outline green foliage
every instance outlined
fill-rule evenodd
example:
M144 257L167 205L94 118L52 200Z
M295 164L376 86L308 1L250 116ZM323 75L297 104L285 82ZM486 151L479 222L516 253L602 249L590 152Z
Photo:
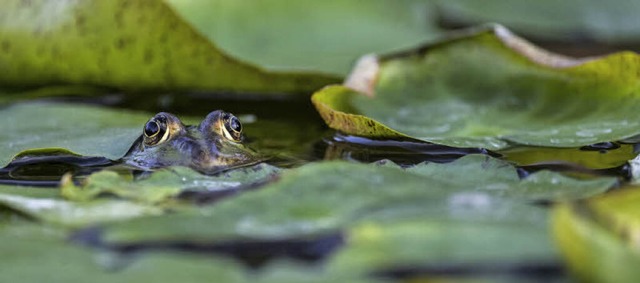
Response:
M249 1L202 0L190 1L168 0L169 4L189 22L226 52L240 58L274 70L308 70L343 75L347 73L351 65L360 55L372 52L386 52L415 45L431 38L440 33L433 22L434 9L428 1L416 0L384 1L378 0L361 1L355 0L326 0L322 1L306 0L291 1L283 0Z
M640 34L636 27L640 24L637 14L640 9L640 3L626 0L606 2L595 0L550 1L546 0L538 1L516 0L507 1L493 0L476 1L470 0L435 0L443 17L455 22L471 23L498 22L506 25L520 33L540 39L569 42L576 40L586 39L604 42L636 42Z
M278 173L280 169L266 164L260 164L245 168L241 168L213 176L207 176L185 167L172 167L160 169L146 178L138 179L133 179L129 176L124 176L114 171L100 171L84 179L81 186L75 186L70 180L61 185L61 194L67 199L75 201L90 201L102 195L108 195L143 203L152 204L158 204L170 200L184 192L231 192L241 190L247 186L256 185L268 181Z
M141 134L143 125L152 115L121 110L111 110L100 107L82 105L29 103L31 104L17 104L0 110L0 126L3 130L0 141L3 145L0 149L0 164L5 165L18 153L29 149L31 155L39 152L32 149L40 150L55 148L63 148L77 154L88 156L100 156L115 159L122 157L136 138Z
M592 60L574 60L545 52L515 36L500 25L488 28L471 30L464 34L412 51L380 57L364 57L352 73L346 85L367 92L368 97L343 86L326 87L315 94L312 99L328 126L349 134L376 137L398 138L407 136L427 141L462 147L474 146L495 149L506 148L510 142L519 144L555 147L573 147L627 138L639 134L640 125L636 110L640 104L635 74L640 67L640 56L623 52Z
M262 93L285 93L310 92L330 82L336 82L338 78L316 74L268 72L230 57L221 51L210 41L197 32L162 1L126 0L107 1L97 0L78 2L61 2L54 0L26 1L12 0L3 3L3 7L0 11L0 45L2 49L0 53L0 84L4 87L39 87L43 85L83 85L113 88L130 91L188 90L211 91L228 91Z
M637 204L640 198L637 188L629 188L629 189L592 199L588 201L562 205L557 207L554 212L553 223L553 232L556 239L571 271L586 282L635 282L640 275L640 273L636 267L640 264L640 255L636 238L640 223L640 212L637 208Z
M590 39L619 42L638 38L634 17L640 6L628 3L603 4L585 0L557 3L512 1L498 5L496 1L376 0L261 0L249 1L217 0L89 0L85 1L9 0L0 5L0 165L46 159L45 163L3 168L0 173L0 246L4 256L0 269L0 282L390 282L509 282L566 281L562 260L581 280L599 282L635 282L638 277L638 194L635 188L609 193L612 189L638 181L636 136L640 133L638 79L640 56L627 51L597 58L575 59L547 52L514 35L502 25L487 25L444 35L439 25L498 20L536 39L571 40L576 31ZM178 110L183 123L193 125L201 120L195 114L222 108L248 118L243 127L249 145L270 161L207 176L184 167L169 167L141 173L118 163L153 114L124 109ZM93 97L106 93L120 109L82 104L14 101L64 96ZM302 114L308 107L291 95L315 92L311 101L329 127L357 137L330 137L318 116ZM61 160L101 156L117 163L98 172ZM351 142L355 155L336 154L345 159L391 158L372 163L319 160L335 158L333 145ZM494 148L504 155L464 154L470 151L422 143L426 141L454 146ZM556 162L576 172L566 174L517 166L530 165L553 169ZM35 188L21 185L55 181L62 176L59 188ZM360 56L343 85L335 85ZM616 173L618 178L583 173ZM589 144L623 140L632 144L615 143ZM432 158L449 163L421 162ZM552 233L561 250L554 247Z

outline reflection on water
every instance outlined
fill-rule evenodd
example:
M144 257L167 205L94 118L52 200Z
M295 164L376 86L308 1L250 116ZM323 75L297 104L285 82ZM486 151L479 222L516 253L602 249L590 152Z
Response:
M384 159L390 160L400 165L411 165L426 162L447 163L469 154L486 154L497 158L501 155L482 148L458 148L418 141L377 140L360 137L343 135L338 133L333 136L322 140L321 151L324 159L340 159L367 162L372 162Z
M4 168L0 169L0 184L20 185L31 186L54 187L58 185L61 178L64 174L69 173L79 177L88 175L94 172L114 164L111 160L101 157L89 157L70 155L40 155L36 156L26 156L20 157L14 160Z

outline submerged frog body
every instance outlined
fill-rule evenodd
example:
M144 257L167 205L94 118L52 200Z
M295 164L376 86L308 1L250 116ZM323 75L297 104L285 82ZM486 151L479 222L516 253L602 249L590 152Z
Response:
M256 163L261 161L257 154L243 145L242 125L238 119L232 114L219 110L209 113L203 121L197 126L186 126L175 116L169 113L162 112L155 115L145 124L142 134L133 144L122 160L127 164L146 169L152 169L175 165L186 166L205 173L212 173L234 167Z

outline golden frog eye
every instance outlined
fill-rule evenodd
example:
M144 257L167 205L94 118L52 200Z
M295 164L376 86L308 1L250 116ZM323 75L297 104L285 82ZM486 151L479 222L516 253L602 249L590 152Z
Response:
M153 146L161 143L167 140L169 136L167 129L167 121L165 117L161 116L156 116L149 120L145 125L143 131L144 139L144 143L148 146Z
M222 117L223 127L222 131L225 138L229 139L233 141L240 142L242 139L242 125L237 117L229 113L225 113Z

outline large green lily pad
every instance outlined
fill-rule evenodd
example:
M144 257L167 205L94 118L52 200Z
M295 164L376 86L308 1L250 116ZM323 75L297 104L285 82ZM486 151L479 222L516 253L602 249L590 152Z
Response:
M400 53L384 56L366 55L355 68L344 86L327 87L314 94L312 100L327 124L331 127L349 134L372 137L411 138L455 146L473 146L494 149L506 148L510 143L555 147L572 147L627 138L640 133L640 116L636 110L640 104L636 74L640 69L640 56L630 52L621 52L604 57L578 60L546 52L515 36L502 26L496 25L486 28L472 29L438 43Z
M78 154L88 156L100 156L115 160L123 156L133 142L141 133L142 126L152 115L122 110L116 111L104 108L84 105L62 104L28 103L30 104L18 104L0 110L0 125L3 129L3 133L0 137L0 141L3 145L0 149L0 165L5 165L17 154L26 150L49 148L63 148Z
M467 207L455 212L451 209L454 203L440 200L427 201L418 208L419 203L414 203L411 212L411 204L398 208L389 208L377 212L377 219L367 219L355 224L350 227L347 238L347 245L336 254L329 263L329 270L339 273L344 271L363 273L413 269L416 277L429 277L430 272L446 278L485 277L494 277L489 282L494 282L501 277L508 276L509 269L543 266L553 266L559 264L556 252L547 233L546 215L543 210L535 207L507 202L474 195L483 201L466 203ZM504 216L504 209L516 209L510 215ZM464 269L473 274L465 274ZM425 209L426 204L433 207ZM447 275L447 268L451 269Z
M510 272L510 268L500 269L508 263L519 262L514 268L558 266L555 252L548 238L546 209L528 204L529 199L555 200L559 192L561 199L582 198L605 190L615 183L615 179L579 180L544 171L520 180L516 168L507 162L483 155L469 155L447 164L425 163L404 169L390 162L363 164L340 161L312 163L298 168L283 171L275 181L265 186L213 204L167 214L160 210L141 211L145 206L122 200L105 199L77 202L48 198L46 194L26 193L32 197L7 194L18 189L4 188L7 193L0 195L0 204L44 222L69 227L103 227L98 232L97 244L128 246L149 243L160 246L164 243L185 243L205 246L231 242L248 243L255 241L307 240L312 242L327 235L340 234L344 239L343 247L327 259L327 269L323 271L309 271L323 278L365 278L377 272L416 267L421 271L416 275L429 277L430 271L446 266L480 271L481 275L496 279ZM127 183L125 179L102 172L90 177L88 183L95 187L71 188L80 196L93 199L96 191L134 199L132 191L161 183L168 188L175 186L177 191L185 185L180 174L187 174L187 184L197 183L197 173L175 169L154 172L149 179ZM284 274L303 272L289 267L281 268L277 265L269 267L270 278L290 278ZM144 193L140 196L151 195L152 203L157 199L155 195ZM216 177L202 176L204 183ZM232 171L228 177L243 177ZM459 235L478 235L470 239ZM111 191L109 184L115 185Z
M118 266L117 261L109 260L109 255L105 254L100 255L87 248L72 245L64 240L64 236L59 233L28 225L22 226L10 227L0 230L1 248L7 256L0 268L0 280L4 282L82 282L86 281L97 282L141 282L145 281L166 282L188 281L193 282L207 282L214 278L228 282L245 282L242 278L242 269L238 264L222 259L205 258L196 256L154 254L139 258L127 266Z
M523 179L520 178L515 167L506 161L482 155L467 155L453 162L445 164L429 163L407 168L407 172L418 174L431 180L438 180L449 183L451 187L461 190L470 190L488 192L495 195L519 199L548 201L586 198L603 193L614 186L617 182L616 178L610 177L603 177L585 180L574 179L555 172L544 170L531 174Z
M492 190L498 191L518 181L513 168L483 156L468 156L457 165L438 169L431 166L418 167L406 170L390 163L378 166L340 162L327 162L312 164L283 172L278 181L263 188L201 208L197 211L151 217L145 217L104 225L98 241L106 246L134 246L146 243L185 243L205 247L232 242L245 243L270 241L305 240L321 239L326 235L339 233L345 237L344 247L328 260L328 272L332 274L353 274L364 276L383 270L420 266L433 267L450 264L470 268L482 263L489 270L517 260L523 266L542 264L546 266L557 264L556 254L548 236L546 210L518 200L490 196ZM477 179L451 180L452 167L464 171ZM552 189L555 184L548 182L544 185ZM469 240L469 234L478 235ZM489 173L477 175L481 171Z
M640 271L636 268L640 263L640 246L636 237L640 231L640 212L637 205L640 200L640 194L637 188L631 188L586 201L564 204L556 207L553 220L554 235L571 271L586 282L635 282L640 276Z
M106 201L102 200L89 203L78 203L59 199L35 197L27 197L18 195L6 194L0 194L0 206L7 207L19 212L30 217L41 221L47 223L69 227L80 227L107 222L119 221L139 217L146 215L158 215L164 212L161 208L137 204L132 202L116 200Z
M0 268L0 282L122 282L209 282L213 281L234 283L253 282L269 283L274 282L387 282L370 278L358 278L351 273L336 274L324 272L320 269L305 265L288 262L283 262L266 267L258 273L245 267L241 263L217 256L159 252L139 253L134 257L106 252L76 245L67 240L64 232L46 227L23 224L0 229L0 248L6 256Z
M441 0L436 2L443 19L459 23L471 24L489 22L498 22L508 26L516 31L542 39L561 41L570 41L590 39L605 42L637 42L640 37L640 32L637 28L640 22L636 15L640 12L640 3L636 1L617 0L605 2L589 0L553 1L534 1L520 0L510 1L490 0L486 1L454 0Z
M239 168L213 176L204 175L187 167L174 167L164 168L155 172L146 178L134 180L131 176L121 175L113 171L106 170L95 173L84 179L79 187L68 179L61 187L61 193L67 199L77 201L88 201L93 200L103 195L108 195L143 203L156 204L168 201L185 192L191 192L233 194L247 188L265 183L276 177L280 169L270 165L261 163L247 168Z
M116 242L156 241L184 239L198 241L244 238L276 239L329 233L369 214L374 210L392 207L410 200L430 200L437 199L441 201L475 199L473 194L478 194L480 200L488 198L492 195L519 200L547 200L583 198L605 191L615 183L615 179L579 180L544 171L534 174L523 180L519 179L515 168L503 161L480 155L469 155L449 164L422 164L405 170L390 162L382 166L336 162L314 163L283 172L277 181L257 190L246 192L239 196L221 201L215 205L202 207L195 216L192 212L156 217L147 217L116 224L106 231L105 240ZM470 192L472 197L466 198Z
M39 87L45 85L84 85L105 87L131 91L175 90L226 91L262 93L285 93L310 92L337 79L331 76L297 73L275 73L266 71L228 56L206 38L197 32L162 1L133 0L64 2L54 0L36 1L4 1L0 14L0 83L4 87Z
M345 75L353 63L359 56L372 52L386 52L408 47L432 38L439 32L435 25L434 9L429 1L415 0L392 1L378 0L361 1L357 0L326 0L322 1L308 0L289 1L285 0L258 0L250 1L202 0L188 1L168 0L178 13L229 54L271 69L287 70L291 69L317 71Z

